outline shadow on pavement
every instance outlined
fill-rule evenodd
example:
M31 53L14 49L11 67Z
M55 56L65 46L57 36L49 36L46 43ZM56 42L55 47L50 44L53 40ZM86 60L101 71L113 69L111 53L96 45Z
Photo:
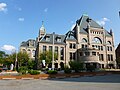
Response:
M73 82L88 82L101 83L120 83L120 74L107 74L107 75L93 76L86 76L76 77L72 78L74 77L68 78L51 78L48 80L59 81L63 81L70 82L68 81Z

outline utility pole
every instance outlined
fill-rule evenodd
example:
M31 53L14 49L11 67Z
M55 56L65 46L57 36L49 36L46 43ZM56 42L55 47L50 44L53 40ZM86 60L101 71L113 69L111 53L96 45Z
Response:
M53 32L53 42L52 55L52 70L54 70L54 36L55 32Z

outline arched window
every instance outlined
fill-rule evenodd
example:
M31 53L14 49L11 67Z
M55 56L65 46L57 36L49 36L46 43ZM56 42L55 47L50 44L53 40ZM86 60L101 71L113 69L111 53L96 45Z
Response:
M26 53L26 50L24 49L21 50L23 51L21 52Z
M84 37L82 40L83 43L87 43L87 41Z
M94 43L98 44L102 44L102 42L100 38L96 37L94 37L92 41Z
M35 57L35 50L32 51L32 56Z
M111 42L109 41L106 42L108 43L106 44L111 45Z

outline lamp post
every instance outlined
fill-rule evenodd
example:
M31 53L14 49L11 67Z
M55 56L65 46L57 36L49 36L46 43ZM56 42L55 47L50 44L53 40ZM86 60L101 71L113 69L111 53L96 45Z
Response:
M17 67L17 51L15 50L16 57L15 58L15 70Z
M54 36L55 32L53 32L53 42L52 55L52 70L54 70Z

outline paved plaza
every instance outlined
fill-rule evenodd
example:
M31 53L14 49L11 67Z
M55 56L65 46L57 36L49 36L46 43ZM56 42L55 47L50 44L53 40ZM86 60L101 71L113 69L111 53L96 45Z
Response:
M86 76L87 77L72 78L58 79L42 80L37 79L35 80L36 79L30 80L0 80L0 90L120 90L120 75L114 74L113 75L97 76L90 77Z

